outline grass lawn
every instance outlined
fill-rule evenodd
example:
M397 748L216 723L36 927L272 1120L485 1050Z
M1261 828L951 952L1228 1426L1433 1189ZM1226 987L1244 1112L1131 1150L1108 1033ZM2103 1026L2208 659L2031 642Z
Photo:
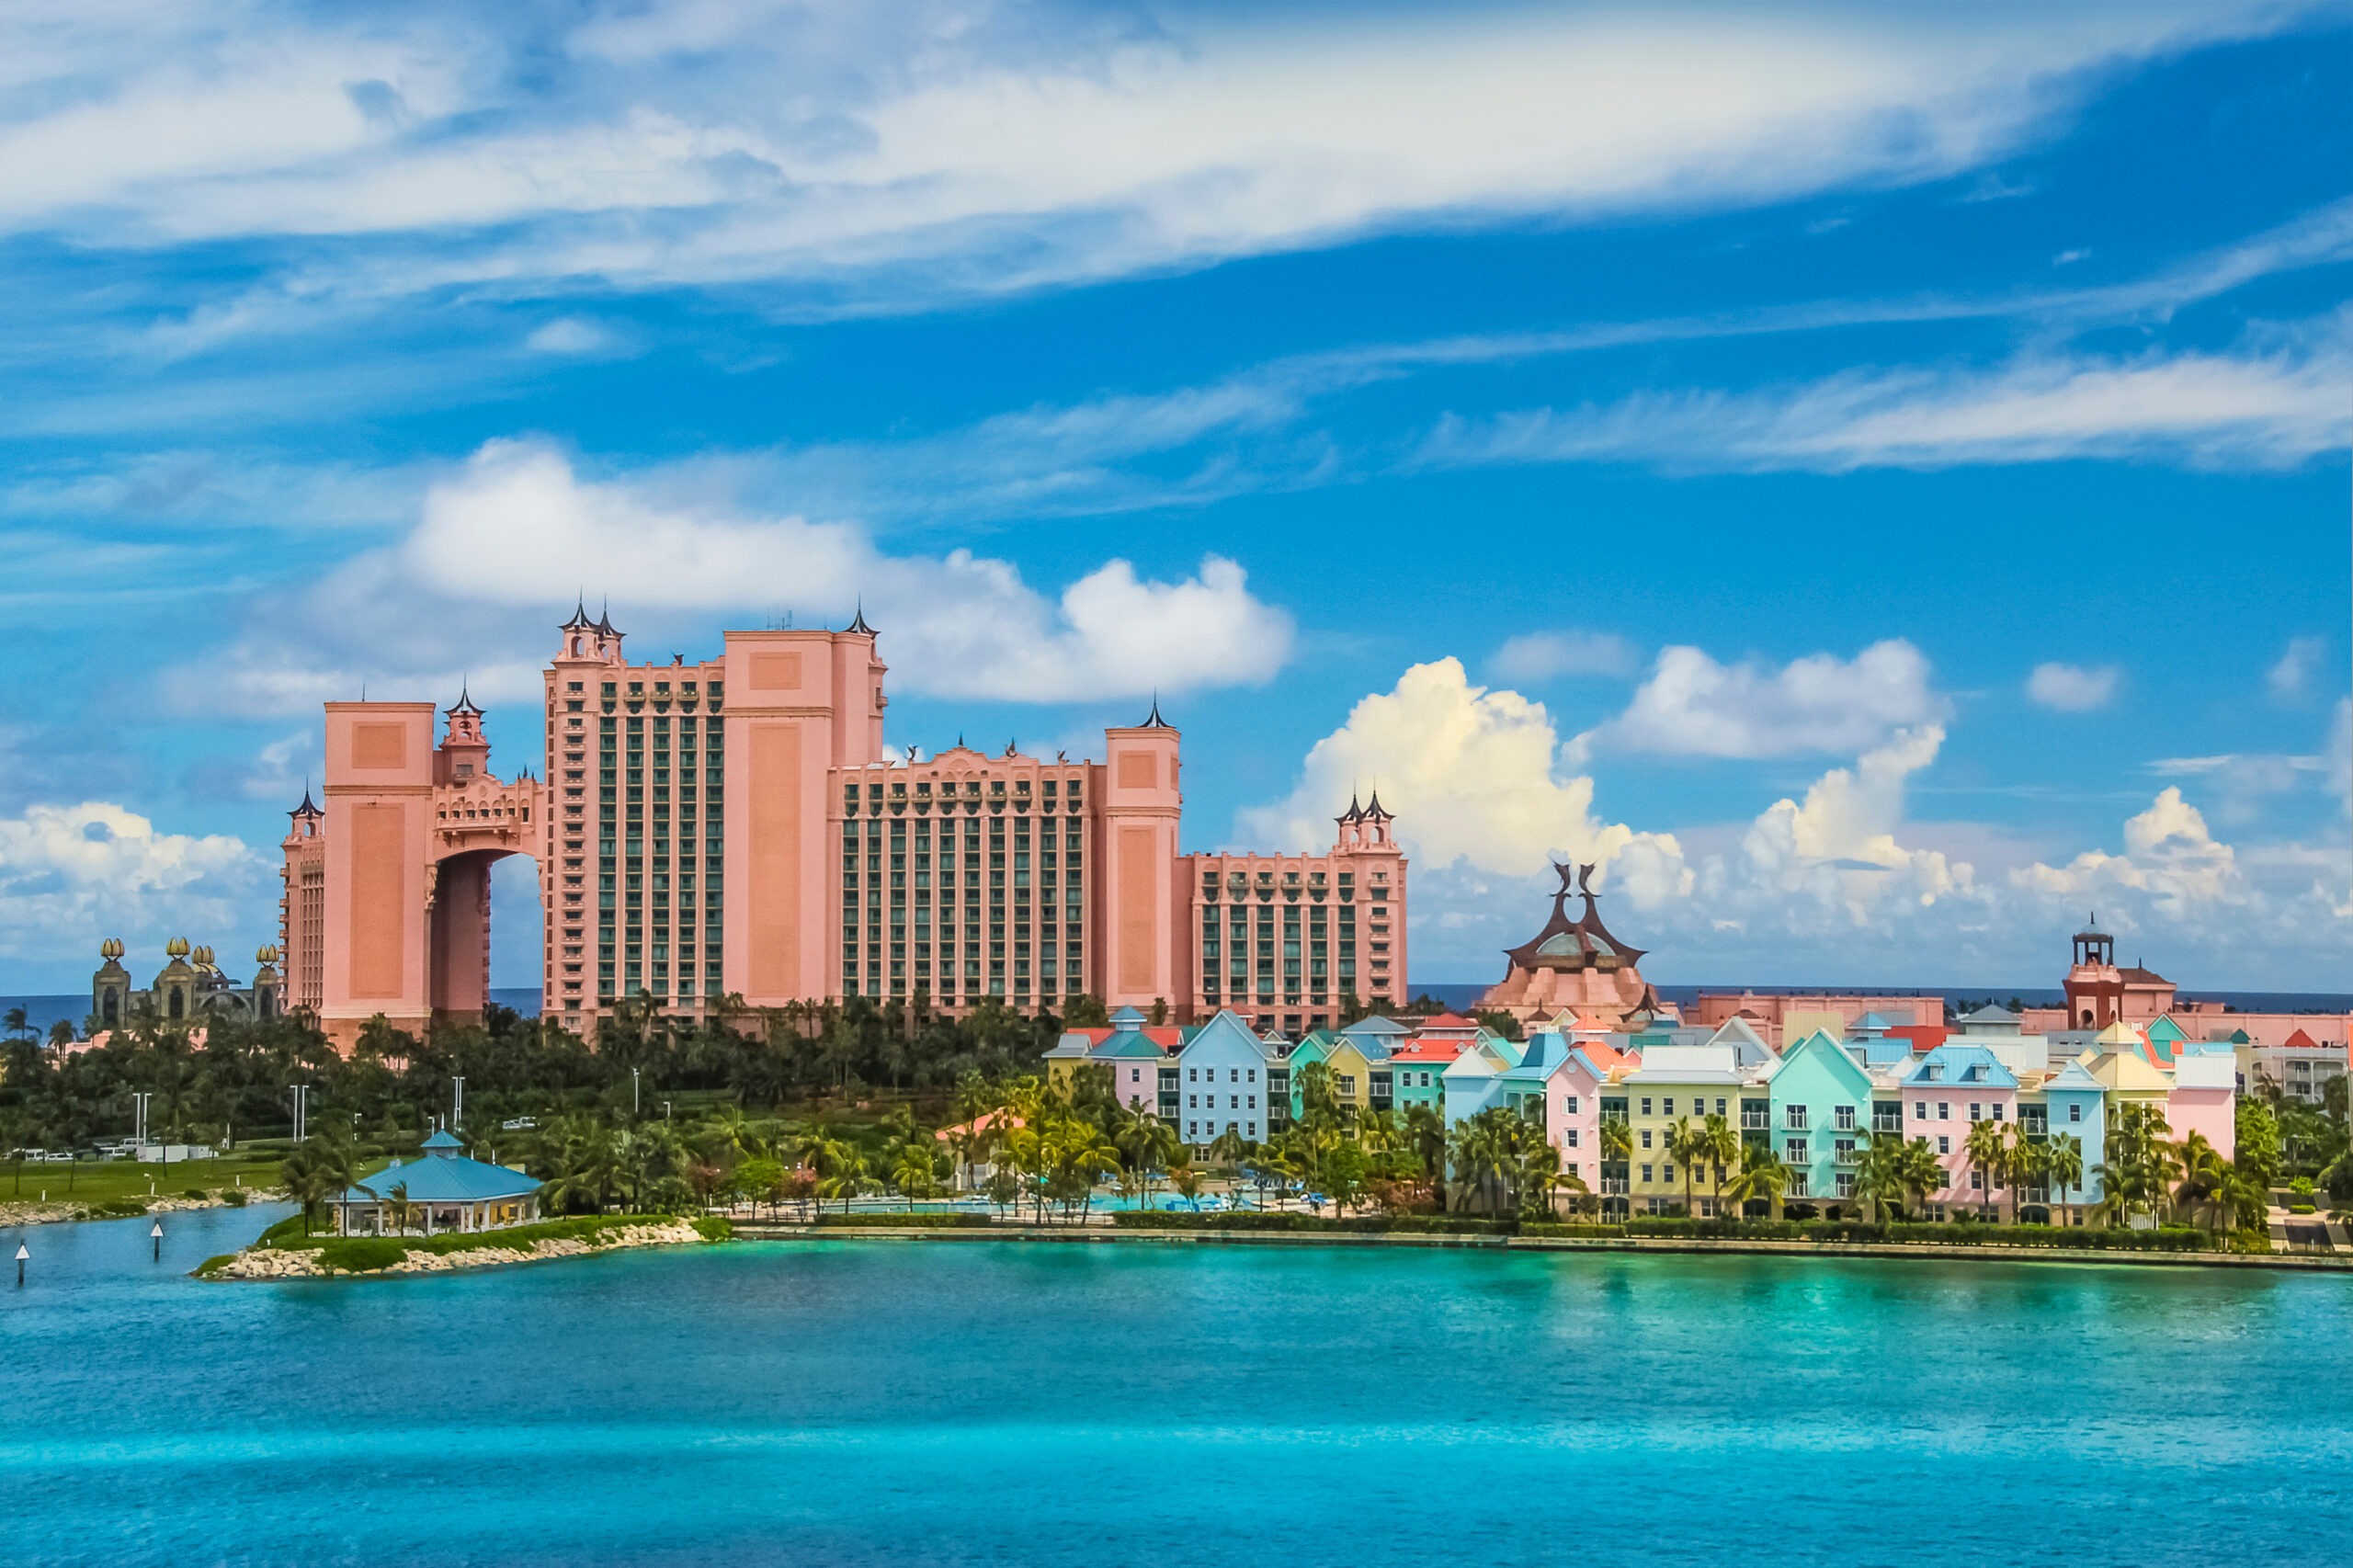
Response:
M278 1153L273 1153L163 1165L125 1161L83 1161L72 1163L0 1161L0 1201L37 1201L45 1191L48 1200L87 1205L125 1199L145 1199L153 1197L179 1197L191 1188L210 1190L234 1187L241 1176L244 1188L275 1186L278 1179Z

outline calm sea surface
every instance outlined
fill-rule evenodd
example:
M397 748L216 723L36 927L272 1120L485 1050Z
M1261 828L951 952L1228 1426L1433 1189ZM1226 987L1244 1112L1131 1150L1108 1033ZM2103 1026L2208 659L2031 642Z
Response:
M164 1265L149 1262L148 1220L0 1233L0 1258L30 1242L30 1285L0 1279L0 1559L11 1563L1253 1564L1971 1564L2332 1563L2353 1562L2353 1278L2071 1267L1001 1244L758 1244L435 1278L285 1286L197 1284L183 1271L254 1234L267 1212L169 1216Z

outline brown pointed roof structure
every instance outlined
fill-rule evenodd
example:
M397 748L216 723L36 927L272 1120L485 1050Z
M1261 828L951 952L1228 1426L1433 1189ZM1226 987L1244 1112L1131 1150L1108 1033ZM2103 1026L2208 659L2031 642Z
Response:
M1587 864L1575 868L1574 888L1571 866L1554 864L1562 882L1554 896L1551 917L1535 937L1506 953L1515 967L1535 970L1573 971L1589 969L1607 971L1633 968L1646 951L1626 945L1608 932L1597 909L1597 896L1589 885L1596 866ZM1583 898L1583 914L1572 920L1565 905L1574 892Z

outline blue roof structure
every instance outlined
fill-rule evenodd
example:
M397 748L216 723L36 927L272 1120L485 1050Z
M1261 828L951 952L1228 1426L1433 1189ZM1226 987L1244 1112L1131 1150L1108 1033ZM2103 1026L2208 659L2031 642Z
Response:
M538 1192L542 1183L524 1172L475 1160L456 1153L463 1144L443 1130L425 1141L426 1157L404 1164L398 1160L347 1188L335 1201L346 1204L369 1204L391 1201L395 1187L405 1187L406 1201L416 1204L486 1201L524 1197Z
M2018 1085L2015 1074L1984 1046L1948 1042L1925 1054L1903 1080L1907 1086L1945 1085L2014 1089Z

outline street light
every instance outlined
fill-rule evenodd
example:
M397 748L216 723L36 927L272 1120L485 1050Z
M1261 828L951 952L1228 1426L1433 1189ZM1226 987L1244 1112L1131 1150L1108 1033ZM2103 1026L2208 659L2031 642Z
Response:
M632 1066L631 1070L632 1086L632 1113L633 1119L641 1113L640 1090L640 1068Z
M463 1092L465 1081L463 1075L453 1075L453 1108L451 1118L452 1129L462 1131Z

